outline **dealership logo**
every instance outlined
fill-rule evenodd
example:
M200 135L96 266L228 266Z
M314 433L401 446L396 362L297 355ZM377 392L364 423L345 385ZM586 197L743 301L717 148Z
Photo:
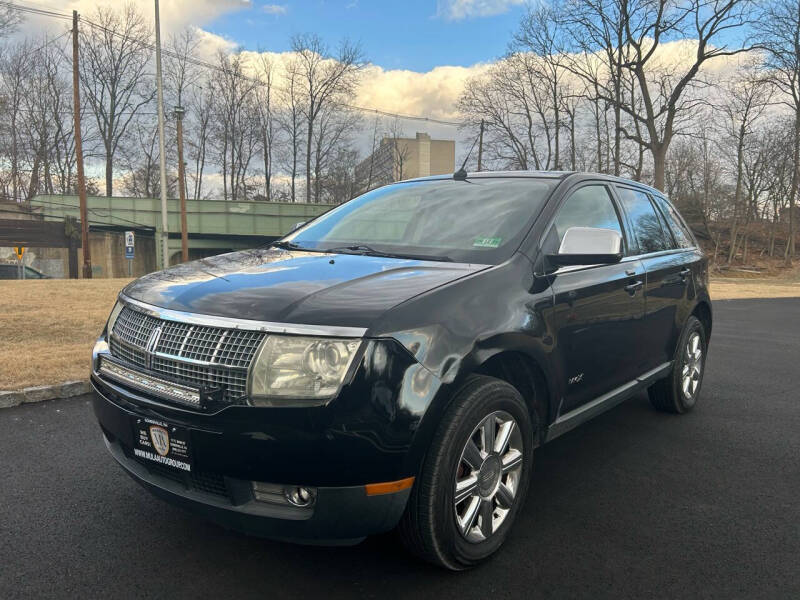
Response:
M164 428L156 425L150 425L149 430L150 438L154 448L159 455L163 457L167 455L170 448L170 444L168 431Z

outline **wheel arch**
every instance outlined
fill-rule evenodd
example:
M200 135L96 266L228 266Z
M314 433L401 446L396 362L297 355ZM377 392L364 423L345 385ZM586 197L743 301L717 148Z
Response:
M711 306L709 302L705 300L700 300L694 308L691 315L696 317L700 321L703 326L707 344L710 339L713 321Z
M539 441L542 442L544 431L550 419L552 407L551 399L551 388L544 370L534 358L522 352L514 350L502 350L490 356L474 370L475 374L491 376L506 382L514 387L524 399L535 425Z

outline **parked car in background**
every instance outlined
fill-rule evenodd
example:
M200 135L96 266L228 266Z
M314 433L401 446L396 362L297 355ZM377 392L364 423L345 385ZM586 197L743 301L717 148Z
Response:
M684 414L698 403L712 323L706 258L680 215L660 192L638 183L608 176L574 173L499 172L438 176L389 185L354 199L305 224L270 247L227 254L145 276L125 287L94 350L91 378L95 389L94 409L109 451L131 477L155 494L233 529L291 541L349 543L396 527L408 548L426 560L454 571L476 565L497 551L508 535L528 493L535 448L645 389L657 410Z
M0 263L0 280L18 279L22 279L23 276L19 265L15 263ZM25 266L25 279L43 279L50 278L49 276L29 266Z

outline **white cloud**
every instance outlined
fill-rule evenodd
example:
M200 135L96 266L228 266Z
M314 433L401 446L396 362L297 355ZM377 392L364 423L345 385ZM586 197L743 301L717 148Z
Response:
M170 0L160 3L160 18L162 35L166 37L169 33L178 31L187 26L201 27L224 14L252 8L252 0ZM92 20L98 7L117 8L124 3L113 0L67 0L60 5L59 12L71 14L72 10L76 10L86 19ZM26 20L21 29L21 33L33 34L40 32L43 28L57 31L64 25L64 21L30 15L26 15ZM127 0L139 10L149 24L154 25L154 6L152 0ZM35 0L30 2L32 6L40 3ZM41 6L46 6L46 2Z
M262 7L263 12L272 15L278 16L287 14L288 10L288 6L284 4L267 4Z
M457 101L467 79L483 72L490 66L482 63L467 67L457 66L439 66L427 71L420 72L400 69L386 69L377 65L369 65L364 71L353 103L361 107L409 115L422 115L438 119L451 120L457 117ZM272 52L265 52L277 70L275 74L278 87L283 87L284 66L292 56L291 52L276 53ZM258 64L258 52L245 50L242 54L245 62L253 68Z
M422 72L393 69L389 70L373 65L367 68L361 83L356 100L357 104L369 108L378 108L385 111L416 115L422 115L442 119L454 119L457 115L456 103L467 79L482 72L488 67L484 63L468 67L452 66L438 66L428 71Z
M437 7L437 15L448 20L462 20L468 18L493 16L504 13L515 6L523 5L526 0L438 0Z
M210 32L198 27L195 30L199 39L198 47L196 53L201 59L208 60L216 56L218 51L231 52L235 51L239 46L236 42L228 39L220 35Z

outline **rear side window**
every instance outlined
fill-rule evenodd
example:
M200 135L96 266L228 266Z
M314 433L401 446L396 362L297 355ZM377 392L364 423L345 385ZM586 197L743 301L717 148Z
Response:
M661 220L647 194L628 188L617 188L622 205L630 220L634 235L638 242L639 252L643 254L672 249L674 244L670 234L663 228Z
M601 185L589 185L576 190L562 205L554 221L554 226L550 233L551 237L554 231L557 236L557 242L553 241L553 252L559 247L567 229L574 227L589 227L609 229L616 231L623 236L618 216L606 187Z
M684 248L694 247L695 243L693 237L674 207L667 201L663 198L658 196L653 197L659 207L669 226L679 247Z

